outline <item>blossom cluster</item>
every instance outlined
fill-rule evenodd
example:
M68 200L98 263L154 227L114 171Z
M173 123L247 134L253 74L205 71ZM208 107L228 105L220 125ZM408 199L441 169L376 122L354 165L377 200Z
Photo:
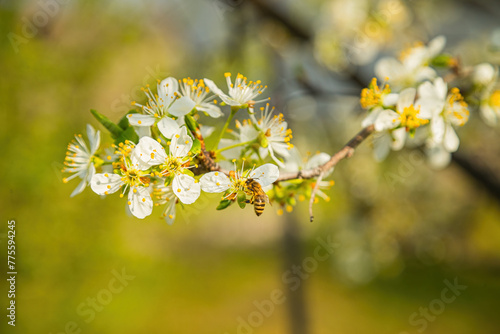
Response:
M391 150L401 150L406 144L422 147L426 153L431 164L437 168L442 168L450 162L452 153L458 150L460 141L456 130L468 122L471 110L476 106L485 121L491 125L495 125L500 114L500 91L494 89L498 84L498 72L491 64L480 64L472 68L465 76L470 83L464 86L468 96L463 96L460 88L451 86L439 74L448 70L457 71L458 60L443 52L446 39L442 36L437 36L426 45L418 43L402 52L399 59L388 57L380 59L375 66L375 73L384 83L379 85L376 77L361 93L360 104L368 113L362 122L362 127L373 125L376 132L373 141L375 158L380 161L384 159Z
M81 181L71 196L81 193L88 185L96 194L104 196L119 193L119 197L126 197L128 211L134 216L141 219L152 214L154 206L163 206L163 218L170 224L175 220L178 205L191 205L197 201L202 191L209 193L223 193L218 209L224 209L236 201L242 208L249 204L255 204L255 214L260 215L266 202L275 201L279 203L278 213L283 212L282 207L290 211L290 202L295 193L301 198L310 193L313 186L311 181L295 184L273 185L280 175L280 168L285 171L317 166L330 158L324 154L310 160L306 167L297 162L298 150L291 144L292 134L283 115L270 106L268 98L259 98L267 87L259 81L250 81L239 73L233 83L230 73L225 73L228 92L224 92L210 79L195 79L187 78L180 80L170 77L158 82L156 93L148 86L144 87L145 102L131 102L138 109L130 110L116 125L103 115L92 109L93 116L110 132L114 142L110 148L100 149L100 132L87 125L88 146L80 134L69 144L63 171L71 174L64 182L78 177ZM203 125L204 117L223 118L225 114L228 118L219 132L213 127ZM304 196L295 190L293 195L282 196L276 188L282 189L303 187ZM246 111L247 119L233 120L239 110ZM320 189L317 195L328 198ZM323 181L321 187L329 186L329 182ZM230 110L228 114L223 111L226 105ZM229 125L234 125L235 130L230 129Z
M292 142L293 136L284 115L271 106L269 97L261 97L267 87L259 80L251 81L241 74L237 75L234 82L230 73L224 73L227 90L222 90L210 79L177 79L170 77L159 80L155 91L148 86L144 88L145 101L131 102L136 109L131 110L116 124L93 109L92 114L109 131L114 142L111 148L100 148L100 132L87 125L88 145L80 134L69 144L63 171L71 174L63 182L79 177L80 182L70 196L81 193L88 185L96 194L104 196L119 192L121 197L127 197L126 206L132 215L142 219L152 214L154 206L163 206L163 216L168 223L174 222L178 206L195 204L202 192L223 194L217 209L222 210L236 202L242 208L253 203L256 215L262 214L266 203L277 203L277 214L292 210L297 202L309 198L311 204L319 198L329 201L330 197L323 191L333 185L333 181L327 179L334 169L324 170L336 163L330 155L319 152L304 159ZM446 39L439 35L427 44L417 43L402 52L399 59L390 57L380 59L375 66L376 78L361 92L360 105L368 112L361 125L366 128L373 128L374 153L377 160L383 160L391 150L400 150L406 145L423 149L428 155L430 163L437 167L444 167L449 163L452 153L458 149L460 142L457 130L468 122L471 111L477 110L488 125L496 125L500 117L500 96L498 70L493 65L485 63L466 68L454 57L444 52ZM204 125L207 117L226 119L220 128ZM285 173L288 177L280 179L280 173ZM461 81L453 80L460 75Z

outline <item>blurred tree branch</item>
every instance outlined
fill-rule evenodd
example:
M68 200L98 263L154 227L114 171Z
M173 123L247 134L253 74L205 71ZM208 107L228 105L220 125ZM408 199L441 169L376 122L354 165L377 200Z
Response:
M452 161L456 164L475 181L483 185L490 195L500 201L500 182L485 168L479 165L476 160L470 159L466 154L455 152L452 156ZM281 9L273 3L262 0L250 0L254 7L261 12L264 16L280 22L295 37L305 42L310 42L313 38L313 34L301 25L298 20L287 17ZM353 151L349 148L349 144L356 142L355 139L366 134L368 137L367 129L363 129L360 133L349 142L343 149L332 156L332 168L339 161L348 155L345 153ZM356 84L361 89L366 87L368 83L359 76L356 68L347 71L348 77L352 83ZM309 92L313 95L323 95L325 92L310 84L303 75L297 81ZM491 13L491 4L483 1L475 0L462 0L462 1L478 7ZM294 175L297 177L308 178L309 175L314 175L313 177L320 175L321 170L313 171L303 171L301 175ZM279 181L290 179L293 175L282 174L278 180ZM458 67L447 79L455 79L459 72ZM337 159L344 154L346 155L339 159ZM359 145L360 142L355 145Z

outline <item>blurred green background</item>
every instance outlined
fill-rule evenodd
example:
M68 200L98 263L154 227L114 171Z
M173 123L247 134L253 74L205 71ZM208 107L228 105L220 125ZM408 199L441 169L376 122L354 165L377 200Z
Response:
M352 158L339 164L333 176L336 184L328 193L332 201L315 205L315 223L308 222L307 203L302 203L291 213L276 215L277 207L267 207L263 216L257 219L252 211L232 207L223 212L214 211L217 196L202 195L198 203L180 213L175 225L167 226L156 211L144 221L126 215L124 202L115 196L102 200L89 189L74 198L68 198L78 181L63 185L61 170L67 143L89 123L102 130L104 143L112 142L88 111L94 108L116 121L128 110L132 100L143 100L139 87L168 76L210 78L222 84L224 71L239 72L268 84L270 96L294 129L294 144L304 151L333 153L359 129L361 117L358 108L359 81L369 82L373 72L372 63L324 67L310 34L319 33L318 23L327 2L227 0L181 1L62 1L0 1L0 92L2 163L0 202L2 215L0 260L6 264L7 219L16 219L17 327L6 326L7 286L2 278L2 333L415 333L498 333L500 297L500 197L456 163L441 171L430 170L417 150L394 153L380 165L373 160L369 141ZM449 39L449 47L471 64L498 60L498 55L485 45L498 25L499 6L479 1L426 1L403 2L411 18L411 32L405 29L380 49L387 54L418 38L424 40L443 32ZM499 131L485 126L475 115L461 133L461 149L472 161L486 164L494 181L499 173ZM446 284L455 280L468 287L451 303L439 302ZM319 239L335 241L336 249L323 261L313 260ZM285 302L270 307L266 302L277 288L285 294ZM430 306L435 312L427 319L412 314ZM124 271L130 277L121 290L115 275ZM309 273L292 273L293 266L305 265ZM49 12L46 24L39 11ZM28 22L41 23L31 31ZM269 306L259 313L256 304Z

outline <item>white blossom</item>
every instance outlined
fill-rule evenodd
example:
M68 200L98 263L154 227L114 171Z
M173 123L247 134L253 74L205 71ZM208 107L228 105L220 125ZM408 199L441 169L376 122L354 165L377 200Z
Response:
M87 126L87 135L89 142L89 146L87 146L81 135L76 135L74 141L69 144L65 159L63 172L68 173L74 173L71 176L63 179L65 183L74 178L78 177L82 180L69 197L72 197L82 192L91 180L96 171L94 163L95 159L96 159L95 154L99 147L100 143L100 131L96 131L89 123Z
M190 98L195 104L195 108L200 111L207 113L210 117L215 118L221 117L223 114L221 110L218 106L214 104L214 95L209 95L210 90L208 86L205 84L203 79L199 80L197 79L186 78L179 80L180 86L180 91L181 95Z
M141 107L143 114L128 114L129 121L132 126L149 127L156 124L161 133L167 138L171 138L174 133L179 129L179 125L175 118L179 118L179 122L183 122L183 117L187 114L194 108L196 104L191 98L186 96L180 97L178 90L178 83L175 78L169 77L158 83L157 90L157 94L153 94L149 88L143 90L148 98L148 102L145 106L135 102L133 104Z
M137 218L142 219L151 214L153 206L153 201L150 194L149 185L149 172L139 169L138 164L133 157L133 145L128 145L121 148L122 156L113 173L100 173L93 176L90 183L92 190L99 195L106 195L114 193L123 188L121 198L128 189L128 201L127 203L131 213Z
M159 166L161 176L173 177L172 186L174 193L183 204L193 204L200 195L200 184L191 176L184 174L188 167L186 165L191 160L190 153L193 143L192 139L187 133L186 127L182 127L177 133L173 134L169 147L168 155L162 145L157 141L150 137L145 137L141 138L134 152L134 156L138 159L141 169L148 169L154 166Z
M431 116L430 129L431 135L432 147L440 146L449 152L454 152L458 149L459 143L459 139L453 127L456 126L462 126L468 121L469 115L469 111L466 103L457 88L452 88L449 94L448 92L447 85L442 78L437 78L433 83L427 82L420 85L418 89L419 97L417 103L422 106L422 110L426 110Z
M430 61L435 57L441 53L445 45L446 41L445 36L438 36L429 42L428 46L420 44L403 51L400 56L400 60L390 57L386 57L379 60L375 66L375 74L381 79L388 78L389 82L395 87L401 88L414 86L420 82L433 79L437 76L436 71L429 66Z
M225 76L228 89L228 94L226 94L220 89L217 86L212 80L205 78L204 81L211 91L221 98L224 103L230 106L242 106L248 104L253 104L268 100L253 101L256 97L263 93L267 86L262 85L260 80L247 82L247 78L240 74L238 74L234 83L231 80L231 73L227 72Z

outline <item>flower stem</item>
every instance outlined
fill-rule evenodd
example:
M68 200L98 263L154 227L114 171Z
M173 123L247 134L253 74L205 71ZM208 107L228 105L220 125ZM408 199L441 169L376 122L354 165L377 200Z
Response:
M255 139L253 140L252 140L240 143L235 144L219 149L215 151L215 153L219 153L223 151L231 149L236 147L250 145L257 142L257 140Z
M226 122L223 127L217 140L215 143L213 148L215 149L218 147L219 143L224 135L227 129L235 114L239 109L239 107L237 107L231 106L231 112Z

